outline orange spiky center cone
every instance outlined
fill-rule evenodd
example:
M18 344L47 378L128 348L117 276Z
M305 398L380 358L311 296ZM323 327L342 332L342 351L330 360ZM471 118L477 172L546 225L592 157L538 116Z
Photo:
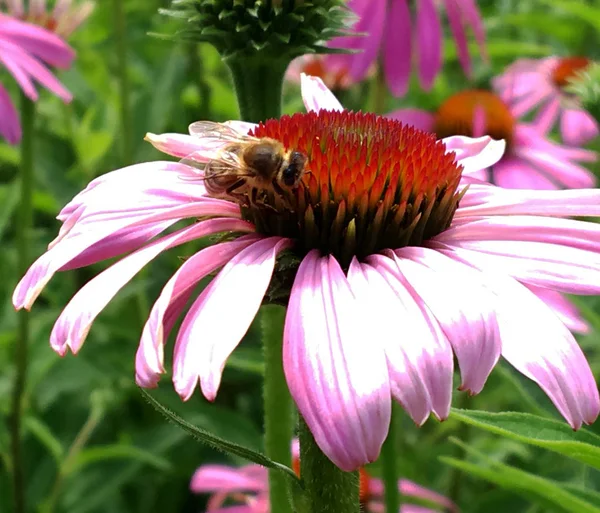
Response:
M485 135L489 135L495 139L504 139L509 147L514 134L515 120L508 107L500 97L492 92L484 90L464 90L450 97L440 106L436 113L434 130L438 137L442 138L457 135L462 135L472 137L479 137Z
M366 504L370 497L370 477L364 468L359 468L359 500L361 504ZM300 477L300 461L298 457L294 457L292 461L292 468L298 477Z
M295 253L302 256L312 249L319 249L321 253L334 255L343 267L347 267L354 256L360 259L384 249L418 245L443 231L449 226L459 201L458 189L462 168L456 164L454 153L446 154L445 145L434 136L387 118L365 113L320 111L283 117L277 120L269 120L257 126L252 135L277 139L288 149L303 152L307 157L306 172L300 185L282 197L276 193L263 193L254 204L242 205L243 216L255 224L258 231L266 235L280 235L296 240Z
M566 86L569 82L577 73L577 72L585 70L591 63L590 59L583 57L576 56L561 59L553 70L552 73L552 80L556 86L562 88Z

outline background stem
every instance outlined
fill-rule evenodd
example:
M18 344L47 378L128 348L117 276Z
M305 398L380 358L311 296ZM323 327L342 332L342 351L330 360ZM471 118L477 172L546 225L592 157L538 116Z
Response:
M317 445L308 427L301 417L300 422L300 452L301 476L304 483L310 513L356 513L360 512L359 497L359 485L358 472L344 472L336 466L325 456Z
M294 428L292 403L283 371L282 354L283 329L285 318L285 308L277 305L267 305L262 307L261 314L261 323L264 352L265 369L263 395L264 402L265 446L266 455L271 459L291 467L291 442ZM281 513L292 513L292 508L290 502L289 478L277 470L269 469L269 490L271 511Z
M381 458L382 468L382 476L384 484L384 496L386 508L385 510L391 512L397 512L400 510L401 500L400 490L398 485L399 475L397 464L399 448L398 439L398 430L397 428L399 420L398 410L394 407L392 417L390 423L390 427L387 438L382 448Z
M122 137L122 162L127 165L133 163L132 128L130 110L130 87L128 73L127 38L127 34L126 15L124 7L124 0L113 0L114 7L113 11L114 15L116 44L117 68L117 74L119 86L120 100L120 117Z
M18 335L15 347L15 371L10 418L10 428L13 474L13 485L15 513L26 513L26 500L24 474L24 464L21 443L21 430L23 403L25 393L28 364L28 348L30 333L29 312L21 309L18 313ZM30 251L33 228L33 194L34 180L33 173L35 104L22 93L21 98L21 117L22 131L20 181L21 185L17 235L18 239L17 252L18 256L17 269L19 277L24 275L30 263Z

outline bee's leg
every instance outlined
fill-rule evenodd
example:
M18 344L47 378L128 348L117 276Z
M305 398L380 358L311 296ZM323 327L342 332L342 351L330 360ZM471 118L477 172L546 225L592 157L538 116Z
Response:
M227 194L236 197L241 195L239 194L234 194L235 191L247 183L245 179L239 179L225 190Z

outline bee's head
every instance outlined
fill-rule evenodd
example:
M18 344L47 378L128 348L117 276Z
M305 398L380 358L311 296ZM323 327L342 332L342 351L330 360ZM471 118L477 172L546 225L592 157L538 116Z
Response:
M282 176L282 180L285 185L289 187L297 186L304 172L304 168L307 160L307 156L300 152L295 151L290 154L288 165L283 169Z

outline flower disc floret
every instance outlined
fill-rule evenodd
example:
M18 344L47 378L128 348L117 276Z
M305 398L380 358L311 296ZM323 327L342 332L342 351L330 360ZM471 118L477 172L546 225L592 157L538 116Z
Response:
M591 62L587 57L568 57L560 60L552 72L552 81L559 87L564 88L577 73L587 69Z
M288 237L296 240L298 253L303 256L313 249L319 249L322 254L332 254L346 267L354 255L360 259L386 248L417 245L445 230L450 224L460 196L458 189L462 167L456 164L454 153L446 153L445 145L432 135L383 117L359 112L336 112L323 110L318 113L297 114L258 125L251 135L278 139L289 149L302 152L308 157L304 178L299 187L282 199L277 193L264 194L259 201L243 208L243 217L253 222L262 234Z

